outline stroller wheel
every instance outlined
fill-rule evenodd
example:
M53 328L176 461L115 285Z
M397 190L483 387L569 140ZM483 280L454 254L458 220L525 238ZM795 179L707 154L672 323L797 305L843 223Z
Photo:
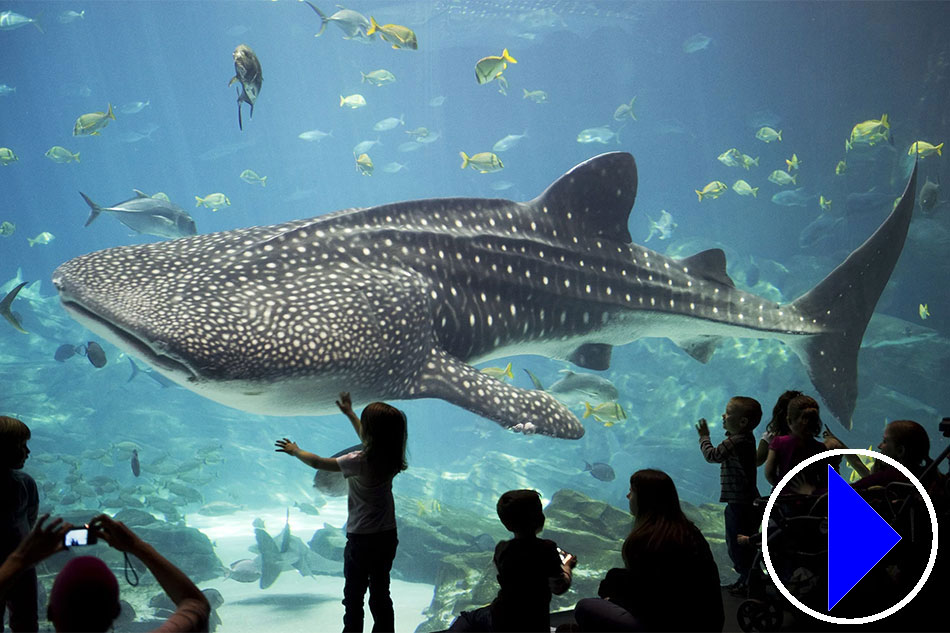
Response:
M782 610L776 602L751 599L742 602L737 611L737 621L743 632L763 632L778 631L782 624L783 615Z

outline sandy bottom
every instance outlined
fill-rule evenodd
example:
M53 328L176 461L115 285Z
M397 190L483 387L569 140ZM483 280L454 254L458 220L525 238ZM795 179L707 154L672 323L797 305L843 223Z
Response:
M316 631L342 631L343 606L341 602L343 593L343 576L325 576L303 577L295 570L282 572L275 583L266 589L260 589L258 583L243 583L221 578L199 584L202 589L212 587L221 592L225 603L216 610L223 623L216 630L223 633L249 631L285 632ZM258 516L265 521L267 531L274 537L284 528L285 514L243 511L223 517L188 516L188 524L199 529L213 541L218 556L225 565L243 558L255 558L247 548L255 544L252 522ZM390 586L395 609L397 631L412 632L425 618L421 613L432 601L434 586L426 584L395 581ZM306 542L326 522L339 526L346 520L345 498L339 503L335 500L321 510L321 516L307 516L292 508L289 520L291 532ZM371 631L372 619L367 605L364 631ZM328 566L338 565L338 570L342 573L342 563L332 563Z

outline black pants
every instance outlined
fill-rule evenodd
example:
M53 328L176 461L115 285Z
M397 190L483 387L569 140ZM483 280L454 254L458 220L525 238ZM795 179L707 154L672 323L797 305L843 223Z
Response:
M20 573L6 594L0 601L0 632L4 631L3 616L3 611L9 608L10 630L14 632L27 631L33 632L38 631L37 598L37 576L35 568L31 568Z
M363 599L368 587L369 591L369 607L374 620L373 633L393 632L395 627L393 605L390 595L390 573L398 544L397 533L395 529L389 531L367 534L347 534L347 542L344 552L344 575L345 579L343 604L345 608L344 619L344 632L362 632L364 619Z
M726 505L724 516L727 550L735 571L739 574L741 582L746 582L756 553L756 548L750 545L740 546L737 541L737 535L742 534L750 536L757 532L761 518L752 503L737 503L731 502Z

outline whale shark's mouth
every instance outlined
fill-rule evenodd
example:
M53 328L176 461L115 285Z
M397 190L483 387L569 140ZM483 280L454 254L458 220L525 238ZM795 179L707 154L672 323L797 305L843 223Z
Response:
M199 378L198 373L187 363L169 353L161 343L156 344L102 316L73 299L69 298L61 292L61 303L68 314L84 326L120 348L127 351L153 366L182 379L194 381Z

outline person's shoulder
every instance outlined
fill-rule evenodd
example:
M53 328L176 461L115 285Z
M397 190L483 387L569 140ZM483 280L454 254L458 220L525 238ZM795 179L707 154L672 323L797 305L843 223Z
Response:
M36 484L34 478L28 473L23 470L12 470L11 473L12 478L23 483L24 484L31 487L36 488Z

